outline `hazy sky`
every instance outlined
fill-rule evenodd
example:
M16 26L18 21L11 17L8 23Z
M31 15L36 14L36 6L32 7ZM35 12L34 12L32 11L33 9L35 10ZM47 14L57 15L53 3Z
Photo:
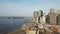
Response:
M0 16L32 16L32 13L36 10L42 10L46 13L49 12L50 7L51 8L60 9L60 0L0 0Z

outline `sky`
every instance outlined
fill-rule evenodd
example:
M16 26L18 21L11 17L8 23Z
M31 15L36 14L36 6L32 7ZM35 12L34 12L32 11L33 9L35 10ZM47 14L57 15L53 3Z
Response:
M0 16L33 16L33 12L36 11L42 10L44 13L48 13L50 9L51 8L55 8L53 9L58 10L59 9L60 11L60 0L0 0Z

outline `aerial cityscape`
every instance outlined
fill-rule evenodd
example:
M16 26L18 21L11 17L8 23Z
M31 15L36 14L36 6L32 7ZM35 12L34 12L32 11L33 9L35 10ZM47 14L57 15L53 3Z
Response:
M60 34L60 0L0 0L0 34Z
M20 28L18 29L5 32L0 33L3 34L60 34L60 13L57 9L57 12L53 11L55 10L51 8L49 13L46 15L44 14L42 10L36 11L33 12L33 18L26 19L29 21L30 20L33 22L31 23L27 23L22 25L21 30ZM18 17L14 17L16 19L20 19ZM9 17L9 19L10 19L10 18Z

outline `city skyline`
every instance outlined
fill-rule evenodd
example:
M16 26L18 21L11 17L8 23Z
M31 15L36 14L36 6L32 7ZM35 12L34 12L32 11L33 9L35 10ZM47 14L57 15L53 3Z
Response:
M43 13L48 13L50 9L50 8L54 8L56 11L56 9L60 9L59 5L60 7L60 0L0 0L0 16L32 16L34 11L39 10L37 11L42 10L45 12Z

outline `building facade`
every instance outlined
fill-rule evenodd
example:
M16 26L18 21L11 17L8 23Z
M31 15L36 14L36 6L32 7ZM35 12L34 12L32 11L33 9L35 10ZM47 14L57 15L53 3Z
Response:
M57 20L56 22L57 19L57 17L56 19L57 15L54 11L54 9L50 9L50 11L47 16L46 19L49 24L56 24Z
M57 12L57 24L60 24L60 11L58 9Z
M37 11L34 11L33 14L33 22L36 23L40 23L40 16L43 15L43 11L41 10Z

